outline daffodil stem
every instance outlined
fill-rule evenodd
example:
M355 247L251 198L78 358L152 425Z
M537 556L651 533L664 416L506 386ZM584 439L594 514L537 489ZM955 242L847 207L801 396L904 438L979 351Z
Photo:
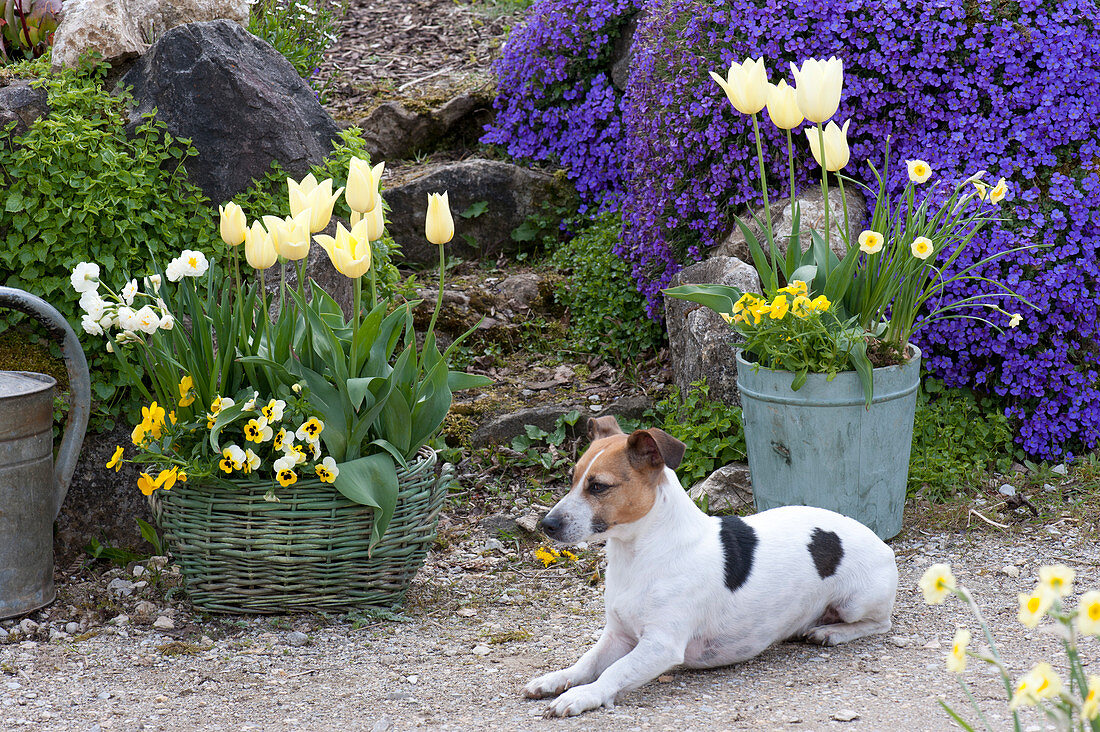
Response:
M442 304L445 273L445 258L444 243L438 244L439 254L439 264L440 268L439 287L436 306L431 319L427 333L429 334L434 333L434 329Z
M773 284L778 287L777 268L778 270L777 253L775 249L773 228L769 200L765 168L762 150L761 137L756 113L751 114L760 174L760 181L763 198L769 245L769 252L772 256Z
M978 622L989 645L991 653L995 661L1010 701L1013 696L1012 684L998 650L994 639L988 625L970 592L965 587L961 587L956 590L957 596L965 602ZM1021 728L1018 712L1013 710L1014 732L1020 732Z
M993 730L977 702L970 689L960 674L956 674L960 685L978 716L981 720L983 725L988 732L993 732Z
M822 183L824 214L824 236L827 252L831 251L830 209L828 191L828 172L826 166L827 161L823 133L823 123L819 122L817 126L819 141L819 151L822 176ZM830 268L829 259L827 255L824 262L819 262L818 266L823 269L823 281L827 281Z

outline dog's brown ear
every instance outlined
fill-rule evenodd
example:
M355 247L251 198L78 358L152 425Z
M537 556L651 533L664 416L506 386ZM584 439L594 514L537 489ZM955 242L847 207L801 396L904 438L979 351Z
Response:
M656 468L667 466L673 469L677 468L681 462L686 449L686 445L657 427L646 430L638 430L632 433L628 440L628 457L632 465L639 468L644 467Z
M590 440L593 441L618 434L623 434L623 432L614 416L604 416L606 417L589 418L587 425L587 434Z

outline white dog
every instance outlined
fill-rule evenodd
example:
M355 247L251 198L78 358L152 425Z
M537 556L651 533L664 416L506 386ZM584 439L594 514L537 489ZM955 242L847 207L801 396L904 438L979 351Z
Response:
M893 551L861 523L830 511L803 506L778 508L745 518L707 516L691 501L674 474L686 447L659 428L624 434L612 416L588 421L588 433L593 442L576 466L571 491L543 518L542 527L550 537L567 543L606 538L607 565L605 600L606 626L599 641L572 666L534 679L523 690L529 698L556 696L546 713L555 716L570 716L613 703L618 693L642 685L679 664L691 668L717 667L749 659L778 641L799 636L829 646L889 630L898 579Z

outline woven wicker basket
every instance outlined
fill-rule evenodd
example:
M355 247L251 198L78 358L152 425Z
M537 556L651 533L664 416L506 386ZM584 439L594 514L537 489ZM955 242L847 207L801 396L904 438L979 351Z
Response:
M278 492L280 502L267 502L263 497L272 484L218 481L178 484L173 490L156 492L149 498L155 517L182 571L192 603L210 612L249 613L282 613L360 607L392 608L399 606L434 537L440 508L452 475L451 465L437 472L435 451L423 447L416 461L398 472L399 492L395 513L381 541L368 553L374 509L354 503L317 480L302 480Z

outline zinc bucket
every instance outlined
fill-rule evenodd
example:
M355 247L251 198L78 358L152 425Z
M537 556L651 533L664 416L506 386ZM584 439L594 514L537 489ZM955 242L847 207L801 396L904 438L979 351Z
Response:
M794 373L761 368L737 355L738 382L755 506L758 511L789 505L806 505L828 509L856 519L873 530L882 540L894 537L901 531L920 369L920 351L911 345L914 355L904 364L873 369L873 403L867 409L860 379L855 371L842 372L829 382L824 374L810 374L798 392L791 389Z

